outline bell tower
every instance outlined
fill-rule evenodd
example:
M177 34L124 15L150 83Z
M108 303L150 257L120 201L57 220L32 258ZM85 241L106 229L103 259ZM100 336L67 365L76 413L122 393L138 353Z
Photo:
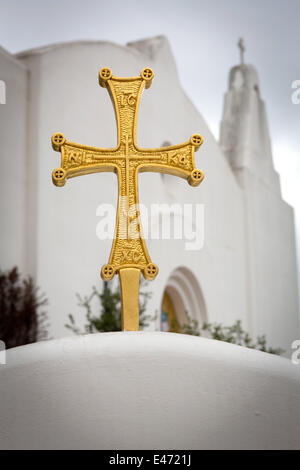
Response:
M240 184L244 186L243 182L244 170L247 169L252 174L257 175L275 192L280 193L280 188L279 177L273 166L272 153L265 104L260 95L260 91L258 75L256 70L252 65L244 63L244 57L245 47L244 42L241 38L238 43L240 50L240 64L232 68L229 75L229 81L228 90L225 96L223 112L220 131L220 145L236 176Z
M279 176L274 168L265 105L260 95L258 75L254 67L244 62L245 43L241 39L238 44L240 48L240 64L231 69L229 77L229 86L225 98L220 133L220 146L243 192L245 235L245 248L248 321L250 333L255 337L267 331L270 344L281 344L287 353L290 347L290 338L299 333L299 327L294 217L293 210L281 197Z

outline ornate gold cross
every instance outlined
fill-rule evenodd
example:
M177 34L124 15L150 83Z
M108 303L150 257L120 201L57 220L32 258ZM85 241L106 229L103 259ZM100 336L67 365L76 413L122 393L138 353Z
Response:
M124 330L139 330L139 281L141 270L146 280L153 280L158 273L158 267L151 261L140 227L138 204L138 172L152 171L166 173L184 178L193 186L199 185L203 179L204 175L202 171L195 168L194 151L198 149L204 140L197 134L192 135L189 141L178 145L152 149L143 149L137 146L136 135L139 103L143 89L150 87L154 74L150 68L145 68L141 71L140 76L129 78L122 78L113 76L110 68L102 68L99 73L99 82L101 86L107 88L113 103L117 124L117 146L113 148L95 148L67 141L63 134L57 133L52 136L52 144L54 151L61 151L61 167L56 169L52 173L53 183L57 186L63 186L67 178L98 172L104 172L109 171L117 174L119 195L114 239L108 263L102 267L101 273L102 279L109 282L117 272L120 276L122 308L122 325Z

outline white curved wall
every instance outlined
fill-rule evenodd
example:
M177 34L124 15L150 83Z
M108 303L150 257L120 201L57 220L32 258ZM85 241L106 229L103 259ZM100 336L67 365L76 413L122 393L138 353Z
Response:
M234 449L300 449L300 368L286 359L233 345L197 337L167 333L126 332L89 335L38 343L7 351L7 365L0 365L0 449Z

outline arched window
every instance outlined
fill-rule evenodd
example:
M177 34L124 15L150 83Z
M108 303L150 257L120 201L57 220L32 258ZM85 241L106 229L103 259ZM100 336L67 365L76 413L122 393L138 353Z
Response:
M6 104L6 85L4 81L2 80L0 80L0 104Z
M188 313L189 317L198 321L200 325L208 320L207 317L207 313L203 294L197 279L190 269L183 267L177 267L171 274L167 282L163 296L161 310L161 329L164 331L170 331L177 332L179 328L179 325L183 325L187 320L186 312Z

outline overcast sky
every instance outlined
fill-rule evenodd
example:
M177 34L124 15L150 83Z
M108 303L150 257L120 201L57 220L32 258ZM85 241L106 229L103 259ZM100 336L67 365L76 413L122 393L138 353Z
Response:
M138 39L163 34L167 36L171 44L183 87L206 120L214 134L218 139L224 92L226 92L229 69L238 62L239 56L236 44L239 37L243 35L246 45L246 61L257 66L260 79L262 97L266 101L275 165L281 176L283 198L296 208L298 251L300 250L300 106L291 102L292 82L300 78L300 0L112 0L0 0L0 45L13 53L51 43L80 39L101 39L123 44Z

